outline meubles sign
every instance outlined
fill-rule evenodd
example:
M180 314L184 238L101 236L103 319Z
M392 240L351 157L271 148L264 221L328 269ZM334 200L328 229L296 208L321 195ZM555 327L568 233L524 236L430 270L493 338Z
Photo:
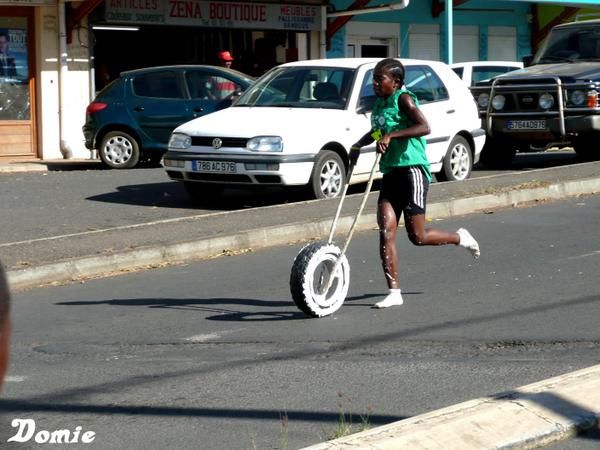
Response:
M321 6L305 5L246 3L188 0L106 0L106 21L112 23L181 25L206 27L276 29L303 31L320 30L321 24Z

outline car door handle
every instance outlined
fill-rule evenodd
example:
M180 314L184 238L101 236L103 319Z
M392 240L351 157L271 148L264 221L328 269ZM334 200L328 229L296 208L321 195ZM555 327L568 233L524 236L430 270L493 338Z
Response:
M451 114L455 113L455 110L453 109L449 110L446 111L447 114Z
M202 112L205 110L201 107L197 107L192 110L195 112Z
M140 112L144 111L144 107L140 106L137 106L133 108L135 110L133 111Z

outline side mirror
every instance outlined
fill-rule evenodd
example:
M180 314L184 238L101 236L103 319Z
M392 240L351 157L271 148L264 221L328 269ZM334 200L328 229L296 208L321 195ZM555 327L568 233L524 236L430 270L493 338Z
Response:
M530 67L533 59L533 55L529 55L524 57L523 56L522 62L523 60L524 67Z

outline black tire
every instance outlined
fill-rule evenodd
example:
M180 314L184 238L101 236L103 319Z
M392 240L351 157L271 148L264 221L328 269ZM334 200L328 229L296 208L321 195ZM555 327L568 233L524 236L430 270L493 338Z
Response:
M104 164L113 169L127 169L135 167L138 163L140 158L140 151L138 141L127 133L120 131L110 131L102 139L99 149L99 154L100 158Z
M216 202L221 196L224 190L224 186L218 184L204 183L184 181L183 184L187 193L195 203L202 204L211 204Z
M336 275L327 292L320 292L327 280L341 252L337 246L320 242L313 242L302 248L293 262L290 278L290 289L292 298L297 307L309 317L323 317L332 314L342 306L348 292L349 286L350 267L347 258L343 256L336 271Z
M469 178L473 165L473 154L472 149L468 141L464 137L456 135L453 139L443 160L442 170L436 174L436 178L440 181L460 181Z
M332 150L324 150L319 153L313 168L309 185L312 193L316 199L333 198L339 196L343 189L346 179L346 171L345 166L340 156Z
M594 161L600 159L600 152L596 146L597 144L594 143L594 138L587 136L589 137L578 138L574 143L574 149L577 155L578 159L585 161Z
M483 165L488 168L497 169L507 168L511 165L517 150L508 143L493 140L488 137L481 153L480 160Z
M164 153L160 152L153 152L146 156L146 161L148 166L151 167L161 167L161 163Z

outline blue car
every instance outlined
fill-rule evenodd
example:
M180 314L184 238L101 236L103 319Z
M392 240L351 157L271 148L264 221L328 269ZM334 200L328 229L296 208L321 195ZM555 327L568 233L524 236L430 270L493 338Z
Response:
M214 66L191 65L187 66L163 66L127 71L100 91L92 103L86 108L86 119L83 129L86 148L97 150L101 160L110 168L123 169L135 167L140 161L158 162L166 151L170 135L174 128L188 121L228 107L238 95L252 84L253 78L235 70Z

